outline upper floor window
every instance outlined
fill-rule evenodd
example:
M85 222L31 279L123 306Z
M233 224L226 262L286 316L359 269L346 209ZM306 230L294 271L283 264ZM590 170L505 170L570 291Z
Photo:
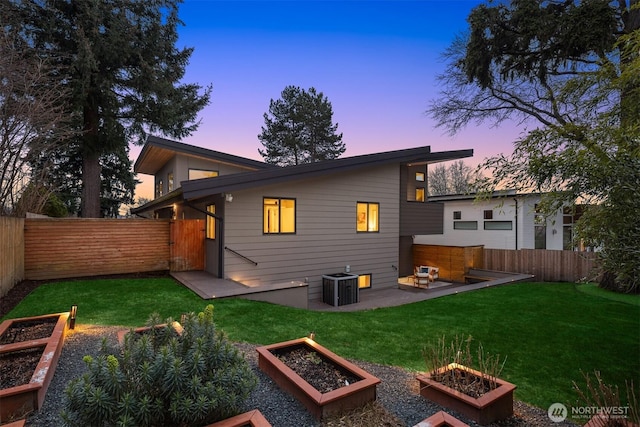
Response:
M484 219L487 220L493 219L493 210L484 210L483 215L484 213Z
M206 239L216 239L216 218L207 214L206 219ZM215 214L216 210L214 204L206 206L207 213Z
M416 172L415 176L415 180L420 182L424 182L425 180L425 173L421 172Z
M173 172L169 172L167 177L168 183L168 192L170 192L174 190L174 176Z
M363 202L358 202L356 210L357 218L357 232L379 232L379 203Z
M425 200L425 188L416 188L415 196L415 200L419 202L424 202Z
M296 229L296 199L274 198L263 198L263 234L278 234L295 233Z
M188 172L188 178L189 180L193 180L207 178L216 177L219 175L218 171L210 170L196 169L192 169L190 168Z
M477 221L454 221L453 225L453 229L460 230L477 230L478 228Z
M164 193L163 190L163 181L164 180L160 179L156 182L155 195L156 198L162 197Z
M456 220L460 220L461 218L461 211L453 211L453 219Z

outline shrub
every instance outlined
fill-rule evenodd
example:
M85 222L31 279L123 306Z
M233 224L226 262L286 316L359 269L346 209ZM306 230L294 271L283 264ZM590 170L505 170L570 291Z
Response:
M579 386L574 380L573 384L574 390L577 392L583 406L593 411L594 417L591 424L600 427L625 427L629 425L627 421L638 424L640 421L640 399L637 395L632 381L626 381L626 402L621 396L617 385L608 384L604 382L599 371L594 371L594 379L587 373L583 373L585 383L584 387Z
M68 426L192 426L209 424L242 412L244 402L257 383L257 378L241 354L215 327L213 320L213 306L209 305L199 314L190 313L183 317L182 328L174 328L172 318L161 324L158 315L152 315L147 323L150 328L144 333L130 332L126 334L122 347L117 355L110 354L104 340L102 350L98 357L85 356L84 360L89 370L82 377L72 380L66 388L67 399L62 417Z

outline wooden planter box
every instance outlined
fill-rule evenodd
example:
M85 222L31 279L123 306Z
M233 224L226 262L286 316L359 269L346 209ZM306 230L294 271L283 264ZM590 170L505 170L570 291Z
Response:
M418 424L412 427L469 427L468 424L461 421L447 413L443 411L439 411L433 415L423 420Z
M257 347L259 368L268 375L283 389L298 399L310 412L315 418L320 419L333 414L358 408L376 399L376 387L381 381L374 376L325 348L307 337L294 340L265 346ZM353 383L322 394L275 356L276 352L285 350L289 351L301 347L305 347L309 350L317 353L321 358L334 364L341 369L360 379Z
M444 385L432 379L430 374L416 376L420 386L420 394L427 399L466 416L481 425L486 425L496 421L508 418L513 415L513 393L516 388L515 385L500 379L496 378L497 388L478 398L474 398ZM462 369L473 375L482 376L481 372L453 363L436 370L440 373L455 369Z
M12 325L21 322L52 318L58 318L50 337L0 345L0 354L7 354L21 350L38 349L42 354L29 383L0 390L0 423L18 419L35 410L39 409L43 403L47 389L53 377L62 348L64 340L68 327L69 312L5 320L0 325L0 336L3 336Z
M205 426L206 427L272 427L270 423L266 419L259 410L252 410L224 420Z

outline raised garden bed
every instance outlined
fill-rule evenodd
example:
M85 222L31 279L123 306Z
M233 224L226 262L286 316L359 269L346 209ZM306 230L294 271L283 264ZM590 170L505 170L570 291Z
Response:
M461 421L447 413L443 411L440 411L423 420L419 423L412 427L469 427L468 424Z
M467 367L452 363L435 371L435 372L417 376L420 386L420 394L427 399L466 416L481 425L486 425L496 421L508 418L513 415L513 393L516 388L515 385L498 378L493 379L497 385L495 389L488 391L477 397L474 397L449 387L434 379L436 375L456 370L462 371L467 375L471 375L479 378L483 377L482 373Z
M270 423L266 419L259 410L252 410L224 420L205 426L206 427L272 427Z
M284 390L291 394L301 402L314 417L321 419L334 414L358 408L376 399L376 387L380 380L352 363L330 351L314 341L307 338L299 339L263 346L257 348L259 368L268 375ZM313 377L326 377L327 375L321 372L328 368L344 383L331 389L320 390L312 385ZM312 369L320 375L311 375L307 369Z
M58 313L46 315L5 320L0 325L0 376L1 380L0 395L0 423L19 419L42 406L46 392L55 371L67 330L69 313Z

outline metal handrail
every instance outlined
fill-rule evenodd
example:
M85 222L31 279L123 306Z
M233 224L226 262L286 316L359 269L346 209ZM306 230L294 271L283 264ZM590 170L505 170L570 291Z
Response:
M229 251L236 255L253 264L257 267L258 263L245 256L234 250L226 246L225 245L224 249Z

